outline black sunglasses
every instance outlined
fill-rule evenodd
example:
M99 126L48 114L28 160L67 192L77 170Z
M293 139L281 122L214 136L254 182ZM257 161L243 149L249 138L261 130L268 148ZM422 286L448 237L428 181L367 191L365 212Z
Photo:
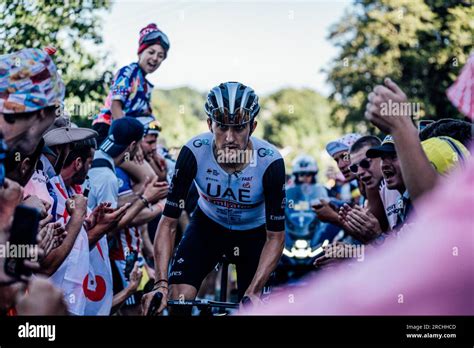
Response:
M299 176L312 176L317 174L318 173L310 172L301 172L296 174Z
M371 163L370 159L366 159L368 158L361 160L359 163L353 164L349 167L350 171L354 173L356 173L358 172L358 168L359 166L362 168L367 169L369 168Z

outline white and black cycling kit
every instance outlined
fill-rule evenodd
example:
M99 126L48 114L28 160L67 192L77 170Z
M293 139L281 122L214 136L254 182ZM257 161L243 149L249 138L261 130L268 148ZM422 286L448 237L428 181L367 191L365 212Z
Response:
M234 259L240 279L238 287L244 291L251 281L258 265L259 257L265 241L266 231L284 231L284 212L286 203L285 192L285 169L283 160L277 149L267 142L253 137L250 138L253 146L254 160L240 172L228 173L219 165L213 151L213 134L209 132L195 137L184 146L179 155L170 187L163 215L177 219L180 215L193 179L199 194L197 207L178 249L171 268L170 283L179 283L190 284L198 288L203 279L217 263L223 254Z

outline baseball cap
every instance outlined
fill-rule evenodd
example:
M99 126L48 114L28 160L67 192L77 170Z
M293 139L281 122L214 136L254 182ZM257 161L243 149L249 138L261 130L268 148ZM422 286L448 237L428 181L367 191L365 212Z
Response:
M136 117L136 119L140 121L144 127L145 131L145 135L152 134L154 134L159 135L162 129L161 125L158 120L156 120L154 116L150 115L151 116L144 116Z
M144 126L140 121L133 117L126 116L112 122L107 138L103 142L100 147L100 149L108 154L112 157L115 157L121 154L131 143L135 141L137 142L141 140L144 135Z
M366 153L366 157L371 158L376 158L380 157L384 154L395 154L396 152L395 146L394 143L393 138L391 135L387 135L382 142L380 146L376 146L369 149Z
M7 114L12 114L37 111L46 107L56 105L58 106L62 104L65 96L65 87L63 82L57 71L56 66L47 52L40 49L27 48L10 54L0 55L0 113Z
M326 150L331 157L332 157L337 153L343 151L349 151L350 147L360 138L361 138L361 135L357 133L349 133L338 139L330 142L326 145Z
M470 157L470 154L466 147L460 142L450 137L444 136L434 137L421 142L422 147L430 162L439 174L446 174L459 163L463 163L466 159Z

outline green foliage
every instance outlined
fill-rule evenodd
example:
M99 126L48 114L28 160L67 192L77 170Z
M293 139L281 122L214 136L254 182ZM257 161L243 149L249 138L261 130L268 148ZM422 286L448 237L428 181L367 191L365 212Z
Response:
M204 112L205 95L187 87L183 87L169 90L154 90L152 97L152 107L155 115L162 125L163 129L162 133L162 137L166 140L167 146L182 146L192 137L207 130L206 121L205 123L206 116Z
M291 169L291 161L298 155L302 153L310 154L315 157L323 172L332 161L326 153L325 148L326 143L340 136L340 130L331 126L330 114L331 106L326 98L309 89L284 89L265 97L261 97L261 111L257 118L258 124L254 135L263 138L280 148L285 156L285 160L289 173ZM160 137L165 139L168 147L181 146L194 136L207 130L206 117L204 110L205 94L186 87L168 90L154 90L152 98L152 105L154 113L164 128Z
M311 89L284 89L261 99L262 109L260 115L260 126L263 130L262 137L280 148L285 156L286 167L289 173L291 166L291 161L298 155L304 153L314 156L323 172L332 161L325 151L325 144L341 135L340 130L332 126L332 122L330 118L331 106L327 99Z
M102 64L105 60L106 52L90 51L86 47L102 43L100 13L110 9L112 3L108 0L87 0L83 1L75 0L58 1L46 0L7 0L0 3L0 40L1 54L12 52L24 48L43 48L49 45L56 47L57 52L53 58L67 86L67 96L69 104L77 104L83 102L103 101L107 86L112 76L106 72L107 68Z
M445 96L446 89L451 85L473 48L474 26L474 8L471 1L411 0L358 0L352 11L331 29L329 39L341 49L339 56L330 67L328 80L333 86L335 91L331 96L337 103L332 113L332 118L336 123L345 127L359 130L367 125L363 117L368 94L373 86L383 82L383 77L390 77L399 84L412 101L421 103L423 115L431 119L450 117L461 117Z

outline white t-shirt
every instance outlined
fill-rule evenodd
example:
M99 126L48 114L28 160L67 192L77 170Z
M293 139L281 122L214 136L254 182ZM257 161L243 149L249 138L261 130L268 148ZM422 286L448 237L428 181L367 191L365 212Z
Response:
M50 278L55 285L62 289L66 303L67 303L69 312L75 315L85 315L86 298L82 288L83 280L87 275L89 271L89 245L87 233L84 227L83 226L77 236L72 249L64 261L56 271ZM56 176L50 179L50 180L57 197L57 206L55 220L65 225L69 222L70 217L66 209L66 200L75 193L68 190L61 176Z
M383 179L379 187L379 192L385 211L390 229L392 229L396 225L397 219L397 213L398 209L397 206L397 202L401 194L396 190L392 190L388 189L384 180Z

